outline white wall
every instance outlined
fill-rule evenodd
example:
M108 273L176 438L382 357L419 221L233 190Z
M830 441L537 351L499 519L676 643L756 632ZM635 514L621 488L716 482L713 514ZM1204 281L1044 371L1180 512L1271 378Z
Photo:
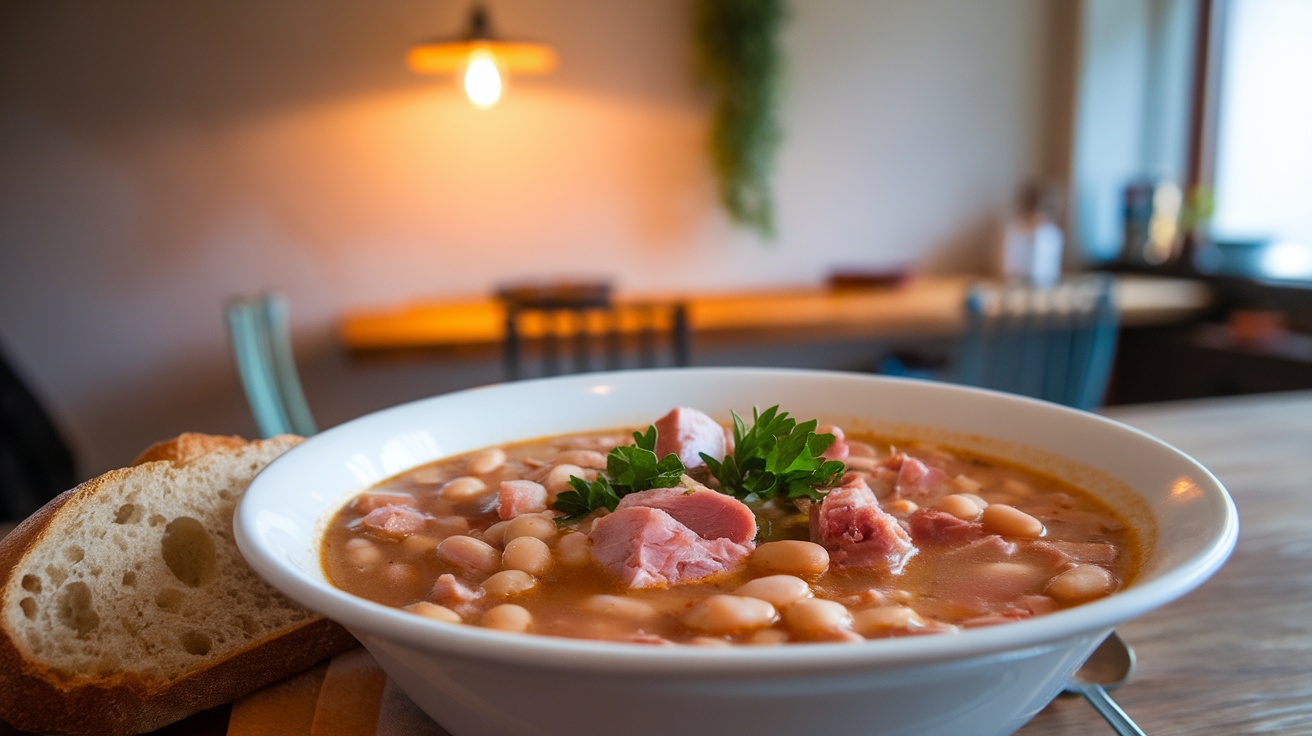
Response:
M395 365L350 364L332 341L334 319L349 308L480 294L507 279L578 272L611 278L630 289L722 289L819 281L833 266L900 266L959 271L982 267L992 227L1024 178L1062 171L1068 153L1053 145L1052 3L1039 0L796 1L786 39L789 67L777 185L780 231L774 244L733 228L718 207L704 145L710 104L693 76L689 3L642 0L500 0L489 5L501 31L550 41L561 53L560 69L545 79L513 79L502 104L484 113L468 107L452 82L412 76L401 61L409 42L459 28L468 4L442 1L250 0L200 4L131 0L109 4L57 1L0 5L0 344L53 409L78 448L85 475L125 463L144 445L184 430L253 433L227 352L221 309L230 295L275 287L290 294L311 397L325 425L390 402L497 379L494 363L467 359Z

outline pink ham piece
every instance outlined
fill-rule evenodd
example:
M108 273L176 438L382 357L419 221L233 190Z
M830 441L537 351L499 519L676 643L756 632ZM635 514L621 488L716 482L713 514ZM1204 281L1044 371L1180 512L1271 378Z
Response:
M726 538L707 540L663 510L644 506L630 506L601 517L594 522L590 531L592 559L620 579L630 588L648 588L685 583L730 570L741 564L751 551L753 545L738 543Z
M981 522L963 520L945 512L933 509L921 509L911 514L908 520L910 534L915 543L920 545L949 543L960 544L983 537L983 528Z
M947 474L939 469L928 466L918 459L900 453L889 460L892 461L900 459L895 487L895 492L898 497L910 500L926 500L934 496L936 491L948 480Z
M708 415L695 409L679 406L654 423L657 433L655 452L659 459L671 453L676 454L688 470L706 465L699 455L704 453L718 460L726 455L726 444L724 428Z
M990 534L953 549L947 553L953 556L966 560L990 559L1001 560L1009 559L1017 555L1018 547L1015 542L1007 540L996 534Z
M390 505L401 505L415 507L417 502L414 496L407 493L370 492L359 495L351 505L352 510L361 514L367 514L379 508Z
M648 490L627 495L619 503L615 511L635 507L645 507L663 510L680 523L688 527L697 535L707 540L723 538L741 544L747 543L755 538L757 531L756 519L750 508L733 497L703 487L690 490L686 488L665 488Z
M834 441L822 454L823 459L842 462L847 460L850 454L850 449L842 429L834 425L825 425L817 428L816 435L831 434L835 437Z
M474 589L451 574L447 573L439 576L429 594L430 601L449 608L463 616L469 616L474 614L476 609L474 605L483 594L481 590Z
M812 539L830 551L831 565L842 567L885 567L891 572L899 572L905 563L917 551L910 537L895 518L881 508L873 492L861 476L851 475L845 478L845 483L831 490L813 511L812 528Z
M498 516L501 520L507 520L524 514L541 512L547 509L548 494L544 486L536 482L528 480L509 480L500 482L498 493L498 504L497 508Z
M376 508L360 519L360 525L377 535L393 539L404 538L422 529L428 517L422 512L408 505L391 504Z
M1031 550L1041 553L1055 568L1072 563L1107 565L1114 563L1119 556L1119 551L1114 545L1103 542L1077 542L1058 540L1037 540L1028 545Z

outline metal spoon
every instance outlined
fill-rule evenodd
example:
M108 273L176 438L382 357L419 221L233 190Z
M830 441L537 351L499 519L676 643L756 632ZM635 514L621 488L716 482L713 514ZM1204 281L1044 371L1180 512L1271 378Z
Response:
M1106 691L1126 683L1134 667L1135 657L1132 649L1113 631L1098 647L1074 675L1065 688L1065 692L1082 695L1107 721L1120 736L1146 736L1143 732L1115 702Z

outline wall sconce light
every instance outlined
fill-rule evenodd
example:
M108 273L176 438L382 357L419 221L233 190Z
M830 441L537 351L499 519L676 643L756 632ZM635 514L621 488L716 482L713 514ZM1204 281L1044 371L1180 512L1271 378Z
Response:
M478 109L489 109L501 98L504 74L510 72L521 74L544 74L555 68L557 58L555 51L548 45L529 41L501 39L493 33L486 8L477 3L471 10L467 31L461 37L431 39L418 43L410 49L407 58L409 69L420 74L460 74L463 78L463 87L471 103Z

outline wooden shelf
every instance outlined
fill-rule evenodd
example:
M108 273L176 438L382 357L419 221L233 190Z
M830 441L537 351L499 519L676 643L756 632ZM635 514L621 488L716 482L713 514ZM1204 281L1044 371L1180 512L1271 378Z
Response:
M616 302L685 301L691 331L697 344L715 344L772 341L815 342L907 336L939 337L956 335L964 325L961 305L968 286L979 279L964 277L919 277L895 286L863 289L833 289L806 287L719 293L653 294L617 294ZM344 314L339 325L340 341L353 352L423 349L460 349L497 347L503 338L504 311L491 297L484 299L414 302L383 309L358 309ZM1212 296L1207 286L1196 281L1128 274L1116 276L1115 298L1125 326L1172 324L1190 320L1208 307Z

